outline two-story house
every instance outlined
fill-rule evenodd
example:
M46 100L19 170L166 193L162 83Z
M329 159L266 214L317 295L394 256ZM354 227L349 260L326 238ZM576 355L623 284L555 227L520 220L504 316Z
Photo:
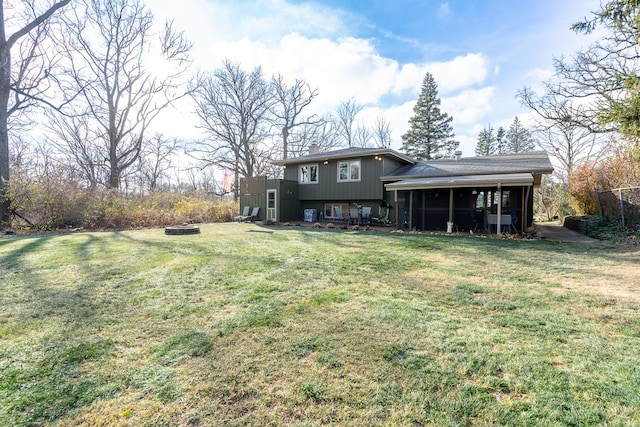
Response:
M357 216L358 207L366 207L375 217L381 206L388 209L391 223L399 229L493 232L498 230L522 233L532 224L534 187L540 185L542 174L550 174L553 170L547 154L541 151L506 155L463 158L458 151L456 158L420 161L391 149L351 148L321 153L313 146L308 155L274 162L284 168L284 179L249 178L241 181L240 205L260 207L260 219L277 222L296 221L335 221Z

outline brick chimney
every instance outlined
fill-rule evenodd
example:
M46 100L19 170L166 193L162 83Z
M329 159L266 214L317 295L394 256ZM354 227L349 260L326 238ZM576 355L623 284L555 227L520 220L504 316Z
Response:
M309 147L309 155L314 154L316 154L320 152L318 145L314 141Z

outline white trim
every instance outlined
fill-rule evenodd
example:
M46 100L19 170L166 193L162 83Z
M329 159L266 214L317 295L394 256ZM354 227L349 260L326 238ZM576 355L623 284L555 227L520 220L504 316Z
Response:
M278 210L277 189L267 189L266 194L266 216L265 214L266 219L274 220L274 222L278 222ZM273 208L269 208L269 198L270 194L273 194L273 204L274 204Z
M306 163L304 164L300 164L298 167L298 180L299 184L318 184L319 180L319 173L320 167L319 169L318 163ZM302 168L305 167L309 167L309 180L307 181L303 181L302 178ZM316 177L315 181L311 181L311 167L315 167L316 171Z
M362 174L362 163L360 159L353 159L349 160L342 160L337 162L337 183L356 182L360 182ZM341 164L348 164L348 179L341 179L340 174L340 168ZM352 168L352 164L356 164L357 162L358 168L358 175L357 179L351 179Z
M533 177L531 173L519 173L515 174L474 175L425 178L420 178L408 179L385 184L386 190L413 190L430 189L453 188L485 187L490 186L524 186L533 184Z

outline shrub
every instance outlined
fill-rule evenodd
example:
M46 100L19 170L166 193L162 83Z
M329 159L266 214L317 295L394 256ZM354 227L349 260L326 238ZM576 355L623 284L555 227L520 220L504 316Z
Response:
M586 235L602 240L615 240L624 239L634 234L634 230L623 226L621 221L617 218L605 216L590 216L585 218L587 219Z
M154 193L143 196L127 196L117 191L100 189L85 189L78 184L55 175L31 180L19 177L12 179L10 187L10 198L14 215L14 226L21 229L54 230L74 228L97 229L119 229L153 227L185 223L198 223L230 221L237 210L237 205L234 201L211 200L205 197L187 196L171 193Z

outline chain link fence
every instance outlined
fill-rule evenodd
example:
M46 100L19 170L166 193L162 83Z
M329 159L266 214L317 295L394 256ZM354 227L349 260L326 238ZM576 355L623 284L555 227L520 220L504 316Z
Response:
M619 218L624 226L640 225L640 187L628 187L605 190L596 190L600 212L601 215Z

